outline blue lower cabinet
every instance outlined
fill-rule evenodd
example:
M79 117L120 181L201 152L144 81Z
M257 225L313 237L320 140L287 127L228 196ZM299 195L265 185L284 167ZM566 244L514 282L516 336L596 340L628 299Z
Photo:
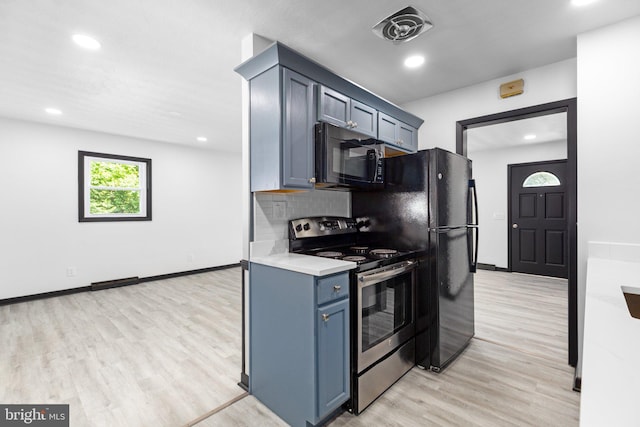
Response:
M316 320L317 328L317 380L318 392L317 403L318 418L322 418L336 409L350 397L349 367L349 300L345 299L317 309L317 316Z
M259 264L250 263L249 310L249 366L250 392L259 400L290 425L304 427L318 424L350 398L349 365L349 324L348 273L318 277Z

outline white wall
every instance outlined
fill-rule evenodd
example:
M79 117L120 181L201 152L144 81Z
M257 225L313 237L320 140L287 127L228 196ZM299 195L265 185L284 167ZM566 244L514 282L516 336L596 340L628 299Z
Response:
M456 90L404 104L402 107L425 120L419 131L419 149L439 147L455 152L455 141L456 122L477 117L575 97L576 93L576 59L570 59L553 64ZM499 98L499 88L500 84L523 77L525 83L524 94L504 99Z
M640 156L640 141L637 128L640 115L640 63L640 16L614 25L580 35L577 42L578 100L578 238L579 315L580 324L583 325L586 274L587 242L594 241L640 243L640 224L638 212L640 212L640 179L638 175Z
M473 162L473 175L477 182L478 200L478 217L481 228L480 240L478 250L478 262L504 268L508 268L508 199L508 170L507 165L512 164L549 160L565 159L567 151L567 141L556 141L551 143L532 144L489 150L473 151L469 155ZM472 147L473 140L469 139L467 147Z
M240 182L241 178L241 156L157 142L7 119L0 120L0 299L86 286L93 282L135 276L144 277L238 263L242 255ZM77 150L83 150L148 158L152 159L153 220L141 222L78 223ZM77 277L67 277L67 267L77 268Z

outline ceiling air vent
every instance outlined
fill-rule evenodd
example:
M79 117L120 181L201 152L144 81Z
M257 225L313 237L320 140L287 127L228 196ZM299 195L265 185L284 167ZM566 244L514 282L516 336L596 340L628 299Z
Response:
M425 14L413 7L409 6L404 9L384 19L374 26L372 30L375 34L384 39L397 43L406 42L411 40L423 32L431 29L433 25Z

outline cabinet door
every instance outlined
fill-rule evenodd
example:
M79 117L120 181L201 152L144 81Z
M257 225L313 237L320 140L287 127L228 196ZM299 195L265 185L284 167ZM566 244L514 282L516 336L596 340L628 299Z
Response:
M347 123L350 119L350 98L342 94L324 86L320 86L319 95L318 120L327 122L342 127L348 127Z
M392 144L396 144L397 137L397 133L398 121L395 119L383 113L379 112L378 115L378 139L384 142Z
M352 129L359 132L375 138L377 137L377 127L378 123L377 116L377 110L371 107L352 99L351 102L350 115L350 119L352 123Z
M349 367L349 300L345 299L334 303L319 307L317 311L317 388L317 415L319 419L325 416L337 408L349 398L350 394Z
M282 156L282 182L284 187L307 188L312 188L315 171L314 164L314 105L313 98L315 83L310 79L283 67L283 99L284 97ZM252 161L260 161L259 158Z
M417 142L416 129L402 122L399 122L398 131L398 144L403 148L413 151L417 151Z

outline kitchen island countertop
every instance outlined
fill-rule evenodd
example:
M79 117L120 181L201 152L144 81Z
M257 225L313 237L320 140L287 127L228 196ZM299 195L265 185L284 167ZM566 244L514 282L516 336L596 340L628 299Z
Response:
M598 426L605 425L630 426L638 424L637 391L640 387L640 371L637 364L640 359L640 319L631 318L620 286L640 287L640 262L631 262L610 257L591 257L591 249L588 264L586 292L580 422L581 426Z
M357 263L315 256L292 253L283 253L268 255L251 257L250 262L288 270L316 276L325 276L350 270L357 267Z

